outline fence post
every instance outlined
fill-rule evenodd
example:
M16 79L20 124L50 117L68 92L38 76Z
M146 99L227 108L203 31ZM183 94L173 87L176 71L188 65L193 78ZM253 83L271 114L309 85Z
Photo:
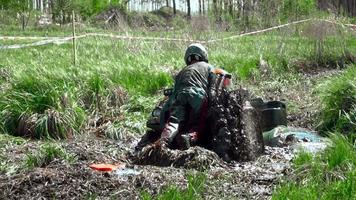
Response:
M76 37L75 22L75 13L73 9L72 14L72 20L73 36L73 65L76 66L77 59L76 44Z

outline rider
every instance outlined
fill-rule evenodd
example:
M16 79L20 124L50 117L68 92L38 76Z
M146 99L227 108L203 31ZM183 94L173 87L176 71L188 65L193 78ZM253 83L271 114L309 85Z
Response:
M161 136L161 144L171 146L174 142L179 148L184 149L188 148L192 145L196 144L201 137L207 115L209 100L208 102L209 91L212 81L217 78L218 75L224 75L228 73L222 69L215 68L208 63L208 53L204 46L198 43L195 43L188 46L185 53L184 59L187 66L181 70L175 78L175 83L172 93L169 97L169 99L163 106L160 119L161 119L161 129L163 129ZM177 135L180 132L183 132L187 134ZM223 84L231 84L225 82Z

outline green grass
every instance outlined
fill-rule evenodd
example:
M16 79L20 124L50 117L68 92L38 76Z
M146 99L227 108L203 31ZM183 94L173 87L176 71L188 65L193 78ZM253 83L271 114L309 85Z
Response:
M325 151L314 156L307 153L300 153L294 160L295 175L288 180L286 180L279 185L273 195L272 199L319 199L356 199L356 147L352 140L340 134L332 134L330 136L332 143Z
M188 184L187 189L181 189L175 185L170 185L161 191L159 193L156 197L154 197L150 194L146 192L145 191L141 193L141 199L146 200L156 199L159 200L190 200L203 199L202 193L203 193L205 189L206 175L203 173L199 173L195 175L191 174L188 174L187 178L188 180Z
M52 143L46 143L42 145L41 144L39 151L36 153L26 154L26 156L24 162L26 167L29 168L40 167L44 167L46 166L56 159L64 160L65 161L69 163L74 163L72 162L76 159L74 155L67 153L60 145Z
M319 87L319 94L321 97L322 106L320 127L319 125L320 131L324 132L335 129L344 133L356 133L356 65L351 65L348 69L339 76L329 79L322 83Z
M0 128L4 132L16 135L25 135L38 138L64 138L83 131L88 124L88 120L93 114L111 118L133 120L134 122L113 121L112 129L116 136L123 124L132 132L139 133L144 132L144 123L134 123L145 119L154 105L154 100L147 105L144 112L130 109L123 109L112 105L113 91L120 85L133 99L125 103L142 102L146 97L159 94L162 89L173 86L173 75L184 66L183 53L188 43L180 42L175 43L160 41L124 41L98 37L91 37L77 40L78 59L76 67L72 65L72 47L70 43L12 50L1 50L0 59L0 117L1 121ZM248 84L251 79L257 80L262 76L259 68L260 58L268 63L270 73L266 79L282 82L294 81L295 78L285 78L295 76L299 65L298 61L309 59L319 51L315 46L316 39L302 32L306 27L302 25L295 29L274 31L269 33L212 43L208 45L210 61L213 65L224 68L232 73L237 83ZM324 48L321 54L336 59L344 58L346 51L356 56L356 39L350 33L329 34L323 41ZM218 33L210 31L198 33L192 33L191 38L202 39L222 38L234 33ZM177 32L170 31L166 32L129 32L130 35L161 36L176 37ZM0 31L0 35L9 33L20 35L26 34L4 29ZM33 35L47 35L42 31L28 30Z

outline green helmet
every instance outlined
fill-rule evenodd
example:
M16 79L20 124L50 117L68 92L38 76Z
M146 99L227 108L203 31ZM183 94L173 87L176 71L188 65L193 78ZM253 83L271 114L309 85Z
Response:
M191 62L193 58L198 61L201 61L208 62L208 55L207 51L204 46L198 43L194 43L190 45L189 45L185 52L185 54L184 59L187 65L191 64Z

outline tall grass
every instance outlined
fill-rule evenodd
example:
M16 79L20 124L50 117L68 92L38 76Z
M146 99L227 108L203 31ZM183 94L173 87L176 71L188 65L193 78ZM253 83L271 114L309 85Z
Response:
M319 129L324 132L335 129L344 133L356 133L356 66L352 65L344 72L340 75L334 78L332 78L321 84L319 87L320 94L322 102L321 121Z
M39 138L50 137L59 138L63 138L74 131L77 131L81 125L82 121L78 119L84 118L82 110L73 103L70 105L71 100L66 94L71 91L71 89L67 82L67 77L63 77L59 74L54 75L52 71L46 75L46 71L42 71L41 75L35 70L27 70L21 71L14 75L8 84L10 84L8 89L2 91L2 97L0 100L0 104L1 112L0 116L2 123L1 127L4 132L8 132L17 135L24 135Z

